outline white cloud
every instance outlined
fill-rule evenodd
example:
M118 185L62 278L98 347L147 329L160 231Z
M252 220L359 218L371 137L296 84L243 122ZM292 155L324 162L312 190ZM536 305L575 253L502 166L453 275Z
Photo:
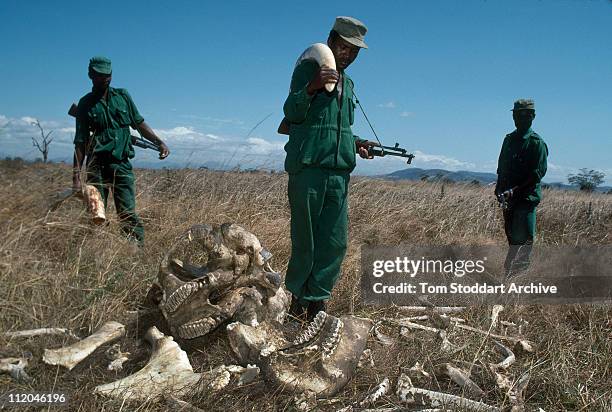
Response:
M266 139L252 137L247 139L249 145L249 149L250 153L255 154L262 155L281 154L283 151L284 143L267 141Z
M400 117L411 117L415 115L415 113L413 112L407 111L403 111L400 113Z
M427 154L420 151L414 151L415 157L413 163L418 167L424 167L422 165L429 167L439 167L451 170L468 169L473 169L476 167L474 163L462 161L454 158L448 157L444 155L432 154Z
M36 123L37 119L32 117L26 116L23 117L22 116L20 120L24 122L29 124Z
M385 103L379 104L378 103L378 107L383 108L389 109L393 109L397 107L393 101L390 101Z

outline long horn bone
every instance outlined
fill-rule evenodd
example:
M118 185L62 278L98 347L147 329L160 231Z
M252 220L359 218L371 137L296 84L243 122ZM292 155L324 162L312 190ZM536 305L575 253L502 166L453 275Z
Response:
M335 59L333 53L329 47L325 44L321 43L315 43L309 47L301 54L296 63L296 66L300 64L303 60L313 60L317 62L321 66L325 66L330 68L336 70ZM332 92L337 82L333 82L325 84L325 88L328 92Z
M125 326L117 322L111 321L106 323L92 335L84 339L69 346L57 349L44 349L43 362L52 365L58 365L66 367L68 370L72 370L76 365L96 350L99 346L117 339L125 334Z

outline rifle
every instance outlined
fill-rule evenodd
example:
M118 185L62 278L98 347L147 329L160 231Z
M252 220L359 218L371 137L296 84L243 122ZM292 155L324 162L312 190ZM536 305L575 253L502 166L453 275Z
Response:
M406 149L399 147L399 143L397 143L392 147L388 146L384 146L373 142L370 142L373 144L368 146L368 155L371 156L383 157L388 155L393 156L403 157L408 159L406 164L410 164L415 155L408 152Z
M145 139L140 136L132 135L131 136L132 143L134 146L146 149L151 149L161 153L161 150L159 146ZM73 102L69 109L68 114L71 116L76 118L78 111L78 106L75 104Z
M506 195L508 195L508 197L511 197L513 193L513 189L509 189L505 191L496 195L497 199L498 202L501 209L504 210L508 209L509 206Z

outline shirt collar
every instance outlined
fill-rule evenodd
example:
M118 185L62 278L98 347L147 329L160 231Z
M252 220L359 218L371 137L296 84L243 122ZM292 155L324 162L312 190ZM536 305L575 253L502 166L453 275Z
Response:
M513 131L514 136L519 137L523 139L526 139L533 133L532 128L529 128L525 133L523 136L519 136L518 131L515 129L514 133Z

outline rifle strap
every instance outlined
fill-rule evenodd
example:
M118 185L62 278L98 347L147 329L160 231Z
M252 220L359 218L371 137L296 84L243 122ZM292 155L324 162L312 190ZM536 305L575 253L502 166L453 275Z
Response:
M361 104L359 99L355 93L354 89L352 89L354 97L355 95L355 100L360 109L364 116L377 141L380 145L382 154L384 155L384 149L382 144L374 129L365 112Z

